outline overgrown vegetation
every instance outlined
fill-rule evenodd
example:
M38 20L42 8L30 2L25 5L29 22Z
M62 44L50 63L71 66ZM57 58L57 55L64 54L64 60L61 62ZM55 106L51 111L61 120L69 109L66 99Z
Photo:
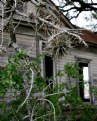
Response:
M6 67L1 70L0 71L0 121L51 121L58 121L60 120L65 121L69 120L76 121L79 117L81 121L92 121L96 120L96 113L97 113L96 109L92 105L83 103L83 102L78 94L77 87L73 87L69 85L67 80L67 83L57 84L53 84L52 88L51 83L47 86L46 79L41 76L41 74L40 63L44 56L40 55L36 58L32 60L30 60L25 51L21 51L19 52L18 52L10 58ZM58 76L62 76L66 73L70 80L70 78L80 78L78 72L78 68L77 64L72 63L68 63L64 66L64 70L60 70L57 75Z

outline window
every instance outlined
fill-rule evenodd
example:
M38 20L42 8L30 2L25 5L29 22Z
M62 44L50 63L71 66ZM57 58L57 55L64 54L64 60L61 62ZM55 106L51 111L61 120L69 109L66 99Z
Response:
M89 66L87 65L90 65L86 62L79 62L80 71L79 72L82 76L81 80L80 78L79 81L79 92L81 99L85 102L89 102L90 100L90 84L89 79L90 81L89 76Z
M52 57L48 56L50 55L45 55L43 63L43 75L46 79L47 86L48 84L49 86L49 83L51 88L53 84L51 83L53 83L54 71L54 66L53 68L54 64ZM40 40L39 43L39 50L40 52L44 52L44 48L46 47L46 41L42 40Z
M84 102L91 102L91 104L93 100L91 90L90 91L91 85L91 78L90 73L91 75L90 68L91 63L89 63L93 60L89 59L80 57L76 57L75 55L75 58L78 63L79 67L80 67L79 74L82 75L82 78L79 79L78 84L78 88L79 94L81 98Z
M51 57L49 56L45 56L45 77L50 78L54 77L53 76L53 61Z

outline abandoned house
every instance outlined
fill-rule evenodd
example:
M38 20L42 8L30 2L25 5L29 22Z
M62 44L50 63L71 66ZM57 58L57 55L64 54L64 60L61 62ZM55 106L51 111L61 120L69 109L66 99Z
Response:
M74 48L70 51L70 53L63 57L55 60L56 59L53 59L49 56L45 56L45 58L41 65L42 72L42 76L49 77L53 77L53 80L56 82L66 82L66 78L64 75L63 77L58 79L59 80L55 80L55 76L57 72L57 70L62 70L67 62L79 62L79 66L83 69L83 75L87 75L86 77L87 83L88 81L87 88L85 85L83 90L79 86L79 91L78 91L84 102L89 102L96 105L97 103L97 97L91 94L90 91L91 86L93 86L97 87L97 35L94 33L90 31L86 30L82 30L80 35L82 39L86 40L85 41L88 45L88 47L84 47L83 45L80 45ZM46 41L38 34L35 33L35 27L33 30L33 26L36 24L37 24L33 18L33 22L29 23L31 22L28 20L26 22L26 18L21 15L15 15L14 22L16 36L17 44L20 47L18 48L26 49L28 52L31 48L30 56L31 58L35 58L37 54L41 53L43 51L43 47ZM59 23L60 25L65 27L69 29L77 29L76 27L72 25L70 21L61 13L59 12L57 7L55 5L51 0L42 0L47 3L49 11L46 10L48 9L44 7L46 6L42 6L42 10L41 8L39 14L40 17L46 14L48 15L48 12L50 15L46 20L53 22ZM15 52L14 48L8 46L10 43L10 37L9 33L5 31L6 32L1 33L0 38L0 42L1 44L3 40L3 45L4 47L7 46L7 51L2 54L1 52L0 54L0 66L3 67L4 67L10 54ZM33 10L33 14L36 14L36 9L35 5L29 2L23 2L25 3L20 3L17 8L22 14L23 11L26 15L26 13L31 13ZM44 35L44 37L49 33L47 29L49 28L46 25L43 30L41 30L42 35ZM76 85L76 81L74 81L76 80L72 81L72 84ZM77 81L78 85L83 82L81 81L79 82L78 83ZM52 21L50 17L54 17ZM0 22L1 24L2 22L2 21ZM1 2L0 4L1 6ZM3 34L3 38L2 36Z

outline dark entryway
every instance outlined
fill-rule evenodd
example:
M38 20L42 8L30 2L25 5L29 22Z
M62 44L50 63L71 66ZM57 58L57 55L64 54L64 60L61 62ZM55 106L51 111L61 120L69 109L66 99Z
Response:
M48 84L52 82L52 79L53 79L53 61L52 58L50 56L45 56L45 76L48 80L47 80L47 84ZM48 81L49 80L49 81Z

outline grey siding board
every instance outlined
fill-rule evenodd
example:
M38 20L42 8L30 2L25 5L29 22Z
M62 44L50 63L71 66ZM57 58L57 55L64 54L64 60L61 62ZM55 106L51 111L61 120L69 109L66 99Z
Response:
M8 61L7 62L8 58L6 57L0 57L0 65L1 67L5 67L5 65L6 65Z
M19 35L18 33L17 38L17 42L20 47L21 48L22 48L28 51L31 50L30 56L32 57L36 57L36 44L35 37L31 36L27 36Z
M31 36L24 35L16 34L17 43L19 47L19 48L24 49L28 51L31 50L30 55L32 57L36 57L36 46L35 37ZM7 62L9 56L11 56L14 52L15 54L15 50L12 48L7 48L7 52L5 53L0 53L0 66L5 66ZM10 42L10 35L8 33L4 33L4 40L3 45L4 47L8 47L8 45ZM2 39L1 38L0 36L0 43Z

